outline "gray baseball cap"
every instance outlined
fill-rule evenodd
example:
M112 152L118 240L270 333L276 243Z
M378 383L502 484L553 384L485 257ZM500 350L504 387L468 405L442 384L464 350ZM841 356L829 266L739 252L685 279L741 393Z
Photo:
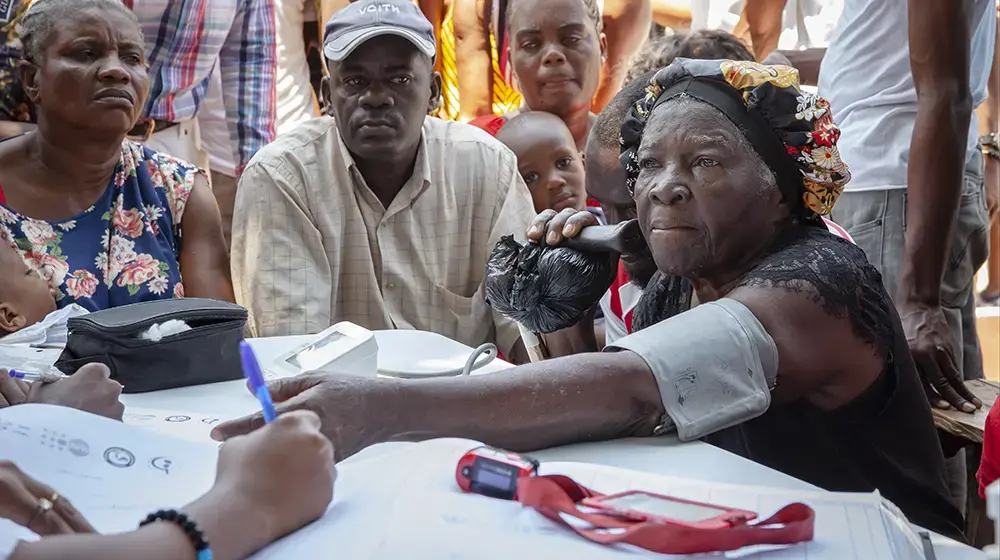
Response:
M378 36L393 35L405 38L415 45L420 52L432 58L436 55L436 44L433 27L414 2L406 0L362 0L352 3L335 13L325 26L323 52L327 59L341 62L363 43Z

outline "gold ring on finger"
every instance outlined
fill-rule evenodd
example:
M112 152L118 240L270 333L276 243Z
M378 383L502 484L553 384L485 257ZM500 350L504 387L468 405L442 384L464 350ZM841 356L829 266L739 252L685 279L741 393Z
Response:
M36 510L26 526L26 528L30 529L34 522L52 510L54 505L52 501L46 498L38 498ZM59 497L54 492L54 496L57 498Z

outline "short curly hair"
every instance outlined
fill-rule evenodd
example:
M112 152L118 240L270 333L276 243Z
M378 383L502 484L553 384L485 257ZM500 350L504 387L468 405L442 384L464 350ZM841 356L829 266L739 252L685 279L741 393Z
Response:
M594 153L595 150L618 149L621 125L630 108L644 96L646 88L658 69L657 68L627 83L604 108L598 115L591 129L587 147L588 154Z
M603 20L600 6L597 0L581 0L589 18L592 22L597 36L599 37L603 31ZM511 17L514 11L513 6L515 0L507 0L506 15L505 25L509 29ZM537 9L537 4L545 0L530 0L537 3L531 5ZM518 0L523 2L528 0Z
M39 64L43 58L44 50L48 43L53 31L70 19L74 13L93 8L104 10L117 11L125 15L138 26L138 20L134 13L120 0L38 0L30 6L23 16L20 23L20 35L24 59L34 64Z
M733 35L722 30L705 29L686 34L676 34L664 36L651 41L642 50L632 57L626 77L626 83L653 70L667 66L676 58L735 60L740 61L755 61L754 56L746 45Z

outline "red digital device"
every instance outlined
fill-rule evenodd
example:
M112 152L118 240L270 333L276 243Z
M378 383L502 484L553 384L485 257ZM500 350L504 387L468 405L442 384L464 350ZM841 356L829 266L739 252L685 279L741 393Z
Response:
M518 479L536 475L540 463L529 457L486 446L482 446L469 451L459 460L456 470L456 481L463 491L506 500L517 500Z
M677 525L700 529L725 529L746 524L757 518L757 514L753 512L708 504L641 491L630 491L611 495L586 498L582 500L582 505L629 520Z

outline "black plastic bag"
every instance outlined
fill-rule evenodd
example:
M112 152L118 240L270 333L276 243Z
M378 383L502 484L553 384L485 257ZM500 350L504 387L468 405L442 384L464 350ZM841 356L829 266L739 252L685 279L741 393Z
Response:
M519 323L531 332L550 333L572 326L579 322L586 312L598 303L612 279L614 261L607 252L585 252L561 246L551 247L532 244L520 245L510 234L498 241L488 260L485 281L486 301L499 313Z

